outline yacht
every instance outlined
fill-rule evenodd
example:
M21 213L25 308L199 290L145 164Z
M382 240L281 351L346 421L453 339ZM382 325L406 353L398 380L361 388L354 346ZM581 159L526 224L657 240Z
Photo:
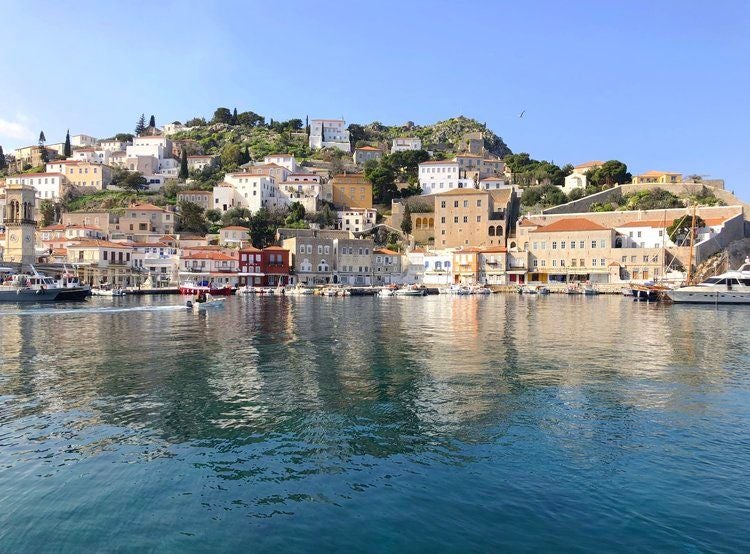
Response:
M732 270L710 278L697 285L682 287L670 290L666 293L673 302L678 303L730 304L750 304L750 257L747 257L741 267L737 270Z
M0 268L3 278L0 284L0 303L28 303L58 301L77 301L84 300L90 293L90 288L81 286L71 286L67 284L63 284L52 278L38 273L32 266L33 273L28 275L13 273L7 268Z

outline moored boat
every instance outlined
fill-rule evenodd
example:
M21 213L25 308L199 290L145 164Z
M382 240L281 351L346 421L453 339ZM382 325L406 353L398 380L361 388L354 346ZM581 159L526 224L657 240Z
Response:
M194 296L201 293L208 294L215 296L229 296L234 294L234 289L231 285L227 284L219 287L209 282L201 282L185 281L179 285L180 294Z
M732 270L710 278L697 285L681 287L666 291L667 296L676 303L725 304L750 304L750 258L746 258L742 266L737 270Z
M32 265L33 274L29 275L12 273L10 269L3 270L4 277L0 287L0 303L25 303L59 301L81 301L91 294L89 287L79 286L63 285L51 277L39 274Z

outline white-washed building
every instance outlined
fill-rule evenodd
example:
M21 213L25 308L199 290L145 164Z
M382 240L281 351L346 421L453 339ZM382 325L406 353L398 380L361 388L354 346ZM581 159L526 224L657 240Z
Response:
M314 119L310 121L310 129L309 146L311 149L334 148L347 152L351 152L350 137L349 132L343 119Z
M422 143L420 138L414 137L405 137L401 138L397 138L393 139L391 150L391 154L399 151L418 150L422 150Z

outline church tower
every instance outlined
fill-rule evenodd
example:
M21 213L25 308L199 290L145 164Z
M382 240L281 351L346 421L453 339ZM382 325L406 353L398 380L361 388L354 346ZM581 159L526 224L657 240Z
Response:
M35 197L35 189L31 186L19 184L8 184L5 189L6 195L6 202L4 218L5 234L3 261L7 263L20 263L23 267L35 263L35 235L36 223L34 219Z

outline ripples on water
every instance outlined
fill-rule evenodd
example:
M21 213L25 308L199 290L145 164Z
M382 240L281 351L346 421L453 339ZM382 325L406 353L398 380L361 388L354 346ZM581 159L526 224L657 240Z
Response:
M530 298L498 295L486 298L232 298L223 309L196 316L180 308L178 298L100 299L58 310L1 306L0 444L0 551L158 550L404 551L571 550L748 550L750 507L749 461L750 310L637 304L620 298Z

